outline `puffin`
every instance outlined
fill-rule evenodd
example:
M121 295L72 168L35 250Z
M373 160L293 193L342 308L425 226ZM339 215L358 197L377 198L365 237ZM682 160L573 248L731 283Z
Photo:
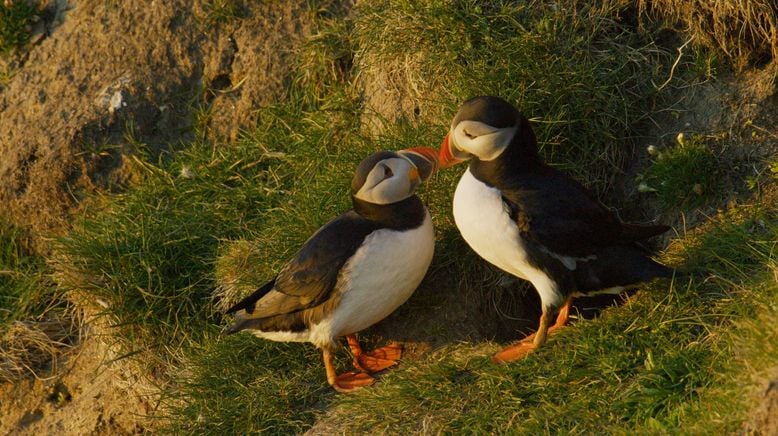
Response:
M349 392L374 383L372 374L384 370L396 364L402 353L401 345L395 343L367 352L362 350L355 334L382 320L406 301L420 284L432 260L434 249L434 231L429 212L415 192L416 188L437 170L437 149L421 147L404 150L375 152L358 165L351 184L351 196L353 208L331 220L314 233L279 271L275 277L225 312L234 315L234 324L227 329L226 334L247 330L259 338L287 342L309 342L321 349L328 383L338 392ZM344 335L352 352L355 370L336 375L332 357Z
M573 297L607 293L616 294L636 284L660 277L672 277L674 270L654 261L643 244L647 239L665 232L671 227L663 225L641 225L625 223L603 205L583 186L568 175L546 164L539 154L535 135L528 119L507 101L495 96L477 96L464 101L455 116L439 150L439 167L444 168L468 161L469 165L457 185L453 201L453 217L462 237L479 256L507 273L531 283L540 296L542 312L536 332L496 353L491 359L498 364L520 359L545 343L548 335L567 323ZM553 325L549 326L553 313L559 313Z

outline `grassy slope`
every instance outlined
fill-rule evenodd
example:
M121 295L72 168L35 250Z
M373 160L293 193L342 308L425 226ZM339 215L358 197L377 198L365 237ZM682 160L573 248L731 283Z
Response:
M710 398L742 399L732 376L741 372L738 359L760 353L735 347L740 332L758 344L757 329L749 327L746 315L761 313L757 302L775 298L775 287L750 277L772 262L770 251L754 241L775 240L775 228L760 228L758 233L744 232L744 226L710 232L712 239L684 255L695 266L717 261L714 279L655 285L622 307L608 310L599 320L583 322L552 339L550 346L526 361L506 367L492 367L483 357L497 348L491 344L450 345L385 376L379 386L348 397L337 397L327 388L317 351L306 346L264 342L245 336L219 338L221 302L213 298L219 260L237 238L250 241L258 249L250 276L266 279L317 227L348 207L347 188L353 167L366 154L379 148L396 149L419 144L437 145L449 120L442 118L412 126L389 124L384 138L369 139L361 131L361 100L355 92L351 53L370 60L363 68L390 63L411 46L417 51L413 67L425 81L416 82L448 118L459 101L473 93L498 93L516 102L528 115L538 117L537 131L546 155L604 193L629 152L629 137L653 105L656 96L649 82L663 80L663 52L637 33L614 3L573 13L543 8L540 4L516 5L506 1L484 10L474 2L368 2L351 19L338 18L319 8L321 27L300 56L300 68L284 104L262 110L262 121L237 144L221 145L200 141L162 162L136 161L144 180L127 194L106 200L102 210L78 226L57 248L54 277L63 289L85 296L108 316L129 353L142 352L146 361L157 362L168 380L169 430L205 433L284 432L305 430L327 408L331 417L356 416L336 423L354 428L498 430L508 425L535 429L653 428L692 422L715 408L730 426L743 417ZM462 249L448 213L456 170L437 176L422 194L433 211L441 241L431 275L409 305L452 289L482 286L486 272ZM729 240L731 248L721 252L718 247Z
M383 378L381 387L338 398L330 417L348 432L381 429L396 431L445 431L502 432L509 428L520 433L592 432L641 433L680 429L694 433L722 429L733 433L747 416L754 381L778 364L775 345L778 286L774 278L778 270L776 209L766 210L754 205L720 217L693 236L677 241L671 251L676 259L684 259L694 278L646 286L622 307L608 309L595 321L579 321L550 340L548 346L529 358L505 367L492 366L486 357L498 348L464 345L441 350L420 361L407 364Z

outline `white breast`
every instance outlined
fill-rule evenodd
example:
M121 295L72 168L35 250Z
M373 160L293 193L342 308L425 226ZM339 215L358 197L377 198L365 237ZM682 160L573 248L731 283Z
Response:
M340 303L333 313L322 322L311 328L310 341L317 345L327 343L336 337L358 332L378 322L390 314L408 299L421 282L432 260L434 249L434 232L430 216L427 211L422 225L416 229L401 231L385 229L378 230L369 235L363 244L346 264L338 279L338 287L343 287Z
M532 282L545 306L558 304L562 299L554 282L542 271L529 264L526 251L516 223L512 220L499 190L489 186L476 179L468 169L461 178L456 190L453 202L453 212L456 224L463 238L474 251L490 263L515 276Z

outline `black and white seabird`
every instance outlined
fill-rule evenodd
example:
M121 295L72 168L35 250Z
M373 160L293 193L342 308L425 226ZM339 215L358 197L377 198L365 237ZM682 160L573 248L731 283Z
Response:
M385 151L374 153L360 163L353 178L351 188L353 208L321 227L280 271L276 277L227 311L235 314L235 323L228 329L229 334L247 329L259 337L276 341L310 342L322 350L328 383L338 391L347 392L372 383L375 379L370 375L396 364L401 354L400 345L392 344L369 353L362 351L354 334L385 318L408 299L423 279L433 257L434 233L429 213L414 190L437 169L437 151L429 148L415 148L396 152ZM332 356L342 335L347 337L357 371L336 375Z
M661 225L638 225L623 223L591 195L583 186L567 175L545 164L538 153L536 139L528 120L509 103L497 97L479 96L465 101L454 118L441 146L439 161L441 169L469 159L469 166L457 186L453 202L453 216L462 236L472 249L488 262L517 277L531 282L541 298L542 312L537 332L496 354L492 360L498 363L519 359L545 342L548 333L566 324L572 296L619 292L629 286L655 278L672 276L672 270L652 260L638 242L667 231L669 227ZM549 330L549 316L559 309L559 316Z

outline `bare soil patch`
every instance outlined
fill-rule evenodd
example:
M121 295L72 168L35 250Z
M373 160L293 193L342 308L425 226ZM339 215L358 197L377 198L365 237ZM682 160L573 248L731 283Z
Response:
M225 23L210 23L205 1L175 0L171 2L134 0L115 2L96 0L52 1L44 33L34 39L35 45L15 62L13 79L0 90L0 182L0 203L8 206L1 212L8 220L32 230L38 240L62 230L83 199L93 191L122 189L134 176L127 157L135 152L157 155L169 146L193 140L193 124L197 114L217 139L235 139L241 127L249 125L259 107L277 100L283 94L290 69L288 58L310 25L305 2L260 3L242 6L241 15Z
M66 230L74 215L85 210L85 200L97 192L119 192L137 179L131 155L142 154L153 157L163 156L169 148L184 147L199 134L216 143L233 140L256 119L257 109L282 98L291 72L290 58L310 28L311 18L307 2L235 2L239 13L220 22L212 20L209 0L146 1L52 0L47 3L30 45L18 57L0 62L0 71L14 74L0 89L0 218L30 230L38 252L47 253L47 240ZM132 358L118 360L110 339L92 331L59 358L55 369L51 357L64 351L54 345L35 355L38 378L23 378L0 385L0 434L124 434L148 431L157 389L148 383L149 376L132 364Z

